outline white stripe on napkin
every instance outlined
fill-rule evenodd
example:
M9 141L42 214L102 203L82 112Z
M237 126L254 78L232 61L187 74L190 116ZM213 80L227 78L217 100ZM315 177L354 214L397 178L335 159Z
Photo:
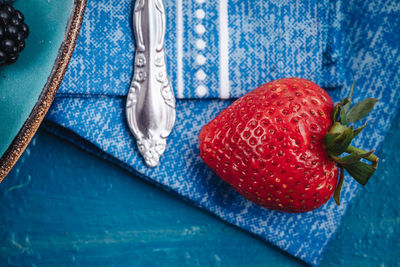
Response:
M220 67L219 71L220 73L220 85L219 83L220 91L220 98L225 99L229 98L230 92L229 69L229 39L228 16L228 0L220 0L219 5L219 41L220 63Z
M177 0L177 97L179 98L183 98L184 85L183 72L183 34L184 30L183 19L183 7L182 0Z

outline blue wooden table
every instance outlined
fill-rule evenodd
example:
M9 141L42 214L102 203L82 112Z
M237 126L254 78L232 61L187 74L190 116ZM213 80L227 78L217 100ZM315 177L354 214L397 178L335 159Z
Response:
M154 186L133 176L115 165L89 154L41 129L32 142L15 168L0 186L0 266L69 266L73 264L84 266L148 266L152 265L167 266L303 266L303 263L278 249L225 222ZM378 171L351 206L330 245L320 266L399 266L400 260L400 193L400 116L398 116L379 154L381 159Z

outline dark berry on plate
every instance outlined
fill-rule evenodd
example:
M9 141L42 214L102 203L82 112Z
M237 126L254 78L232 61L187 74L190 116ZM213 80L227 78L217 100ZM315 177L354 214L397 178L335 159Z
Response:
M20 11L13 8L9 3L5 3L0 1L0 66L14 63L18 58L20 53L25 47L25 40L29 34L29 29L24 20L24 15Z
M14 41L9 39L6 39L1 42L1 50L2 50L7 53L13 52L13 49L15 45L15 42Z
M5 52L4 54L4 52L0 50L0 65L2 65L6 63L7 61L7 56Z
M17 61L18 57L18 54L13 54L9 55L8 59L7 64L11 64Z
M14 15L15 15L16 18L21 21L24 21L24 15L18 10L16 10Z
M5 9L1 8L0 11L0 18L1 20L5 20L5 21L9 20L10 16L10 13Z
M27 38L29 34L29 30L28 26L24 23L19 27L20 29L20 31L24 33L24 37Z
M10 24L6 26L6 32L7 36L13 38L17 36L18 32L18 26L11 24Z
M21 24L21 20L16 16L13 16L11 19L11 23L14 25L19 26Z
M18 43L18 52L21 52L25 47L25 43L26 42L22 41Z
M18 32L16 39L17 40L21 42L22 41L24 41L25 37L24 38L24 33L22 32Z

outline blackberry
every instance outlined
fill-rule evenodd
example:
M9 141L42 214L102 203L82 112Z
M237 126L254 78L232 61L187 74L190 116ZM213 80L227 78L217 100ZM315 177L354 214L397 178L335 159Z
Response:
M22 13L18 10L14 9L10 4L6 3L1 3L0 6L0 66L14 63L18 58L20 52L24 49L25 45L25 40L29 34L29 30L28 26L24 22L24 17Z

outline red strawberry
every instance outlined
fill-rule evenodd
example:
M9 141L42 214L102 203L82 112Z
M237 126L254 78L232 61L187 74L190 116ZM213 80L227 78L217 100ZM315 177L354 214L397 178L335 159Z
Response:
M285 78L265 84L240 98L222 112L202 129L199 136L201 159L220 177L246 198L266 208L288 212L303 212L316 209L329 200L335 191L335 199L339 205L340 188L343 182L343 167L361 183L365 184L376 168L378 160L374 154L350 146L350 142L365 126L355 130L346 124L359 120L371 110L377 100L367 99L348 110L349 100L345 99L334 107L333 103L328 93L311 81L297 78ZM362 157L374 163L369 165L361 161ZM341 170L341 178L338 185L339 170ZM345 152L350 155L338 157Z

